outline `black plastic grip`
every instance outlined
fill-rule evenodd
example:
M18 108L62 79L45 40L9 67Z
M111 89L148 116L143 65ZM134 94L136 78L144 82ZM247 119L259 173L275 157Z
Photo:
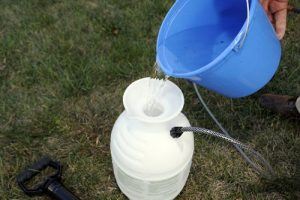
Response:
M62 171L62 167L59 162L56 162L52 160L48 157L43 157L43 158L36 162L20 173L17 177L17 182L18 184L25 193L30 196L37 195L41 195L45 192L47 183L51 180L58 180L58 182L61 178ZM55 174L53 174L50 176L43 182L34 186L31 188L27 188L26 186L26 182L30 180L42 171L48 167L51 167L56 170Z
M17 177L17 181L23 183L29 180L35 176L40 173L40 171L48 167L51 161L50 158L46 157L44 157L32 165L30 166L26 169Z
M66 188L61 184L62 167L60 163L52 160L48 157L43 157L42 159L30 166L26 169L20 174L18 175L17 180L18 183L21 188L26 194L30 196L47 194L53 198L57 200L78 200L80 199L73 194ZM30 180L35 176L40 173L48 167L51 167L57 171L53 174L47 176L49 177L45 178L43 182L36 185L32 188L27 188L25 183Z

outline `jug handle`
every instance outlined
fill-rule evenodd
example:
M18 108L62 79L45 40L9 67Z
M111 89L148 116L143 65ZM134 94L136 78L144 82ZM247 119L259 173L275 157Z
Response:
M243 32L241 37L239 37L239 41L234 49L235 51L239 51L243 46L248 34L250 25L250 5L249 0L246 0L247 14L246 23L246 27L244 32Z

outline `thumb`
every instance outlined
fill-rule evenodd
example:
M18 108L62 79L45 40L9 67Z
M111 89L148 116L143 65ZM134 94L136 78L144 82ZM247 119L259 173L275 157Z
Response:
M276 31L278 39L280 40L282 39L284 35L286 30L287 18L287 9L283 9L279 11L274 14L275 26Z

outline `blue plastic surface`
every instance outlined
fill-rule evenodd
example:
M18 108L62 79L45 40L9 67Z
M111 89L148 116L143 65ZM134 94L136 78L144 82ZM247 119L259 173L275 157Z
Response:
M250 27L245 40L241 48L237 49L246 30L246 24L247 12L245 0L177 0L168 13L161 26L157 43L157 62L159 66L167 75L179 78L184 78L192 81L206 88L228 97L237 98L247 96L256 92L268 83L274 75L279 65L281 54L281 47L274 30L258 0L251 0L250 11Z

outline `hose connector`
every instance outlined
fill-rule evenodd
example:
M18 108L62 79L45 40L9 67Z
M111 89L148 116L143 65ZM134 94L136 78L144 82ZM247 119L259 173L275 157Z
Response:
M182 127L173 127L170 131L170 133L173 138L177 138L181 137L182 133L183 135Z

